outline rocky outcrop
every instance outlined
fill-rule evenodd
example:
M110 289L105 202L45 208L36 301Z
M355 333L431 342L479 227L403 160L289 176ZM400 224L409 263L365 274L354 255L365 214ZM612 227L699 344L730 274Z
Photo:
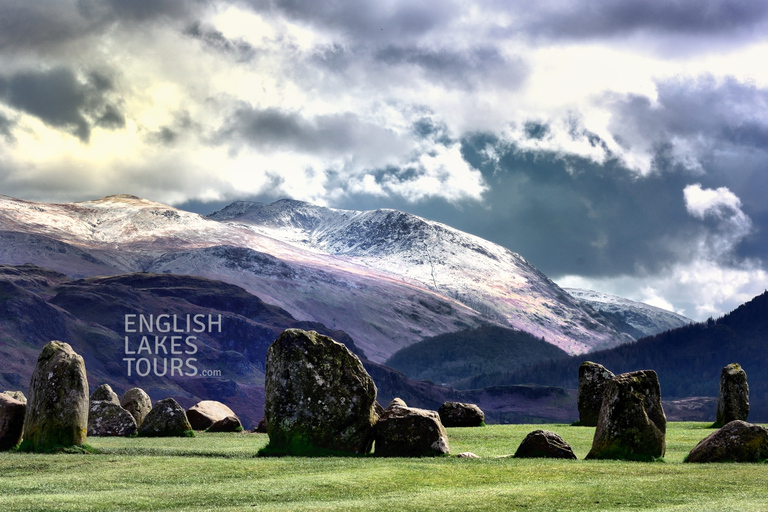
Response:
M615 375L602 365L587 361L580 365L579 370L578 393L577 401L579 413L579 425L584 426L596 426L597 424L603 399L604 390L607 384Z
M559 435L553 432L544 430L535 430L526 436L519 446L514 456L516 458L542 458L577 459L570 445L563 440Z
M733 420L698 443L696 447L689 453L684 462L694 463L713 462L756 462L768 459L768 430L761 426L755 425L739 420Z
M272 453L307 454L329 451L334 452L367 453L371 450L372 431L377 419L375 409L376 387L358 358L343 345L326 336L310 331L287 329L273 342L267 351L265 385L265 415L270 442L266 450Z
M747 375L743 368L737 363L732 363L723 368L721 374L719 389L717 408L716 424L719 426L725 425L730 422L736 420L747 421L749 413L749 387L747 381Z
M68 344L58 341L51 341L42 349L32 376L29 390L30 394L26 410L22 449L30 451L50 451L65 447L79 446L85 443L87 434L89 395L84 361Z
M26 405L20 401L4 393L0 393L0 451L8 450L15 447L21 442L23 431L24 421L26 409Z
M610 380L606 387L592 447L586 459L608 459L651 460L665 456L665 445L666 419L661 405L659 380L654 370L644 370L616 376Z
M485 417L483 412L477 405L465 403L448 401L443 403L439 408L437 412L444 427L476 427L484 425L484 421Z
M389 406L376 424L374 436L375 442L374 455L386 457L417 457L442 455L450 453L447 434L438 414L434 411L408 407Z
M207 428L206 432L241 432L243 428L239 419L234 415L230 415L232 416L227 416L214 422L211 426Z
M102 384L91 394L90 399L91 402L100 401L105 401L113 403L120 406L120 400L117 394L113 390L109 384Z
M211 400L206 400L198 403L187 410L187 417L191 425L194 430L206 430L218 421L230 416L237 416L228 406L220 402Z
M139 388L132 388L123 395L120 401L120 405L133 416L136 422L137 426L141 426L144 419L152 409L152 403L150 398L146 392Z
M187 419L185 411L173 398L166 398L166 399L158 401L144 419L138 431L139 436L154 437L178 437L195 436L192 428Z
M90 401L88 424L88 436L131 436L137 432L137 428L136 421L130 413L114 402L105 400Z

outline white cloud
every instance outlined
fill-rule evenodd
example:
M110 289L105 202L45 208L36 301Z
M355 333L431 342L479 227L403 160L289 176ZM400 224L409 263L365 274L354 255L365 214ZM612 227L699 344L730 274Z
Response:
M708 216L723 218L727 216L732 216L741 217L745 215L741 210L741 200L726 187L720 187L716 189L704 189L699 183L686 186L683 192L687 211L696 218L703 219Z

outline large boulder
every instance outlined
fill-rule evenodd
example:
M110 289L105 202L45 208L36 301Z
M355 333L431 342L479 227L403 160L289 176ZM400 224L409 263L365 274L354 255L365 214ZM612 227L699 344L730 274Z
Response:
M449 453L449 445L446 431L437 412L410 407L390 406L385 411L376 424L374 436L375 444L374 455L386 457L415 457L445 455Z
M689 453L684 462L696 463L703 462L756 462L768 459L768 429L739 420L734 420L714 432L698 443L696 447Z
M4 393L0 393L0 451L8 450L16 446L21 442L23 431L26 408L26 404Z
M206 430L216 422L230 416L237 416L228 406L220 402L211 400L206 400L198 403L187 410L187 417L194 430Z
M3 393L20 402L26 405L27 401L27 400L23 392L19 391L13 391L5 390L7 391L3 391Z
M596 426L597 424L602 403L604 391L607 384L615 375L602 365L587 361L580 365L578 373L579 374L577 403L579 412L579 425L584 426Z
M326 336L298 329L287 329L268 348L266 363L265 390L265 416L270 442L265 452L292 454L307 454L327 451L332 452L367 453L371 448L373 427L378 417L375 411L376 387L358 358L343 345Z
M102 384L91 394L90 399L91 402L98 401L105 401L113 403L119 406L120 404L120 400L117 394L113 390L109 384Z
M611 379L606 387L592 447L586 459L608 459L651 460L665 456L665 442L666 420L661 404L660 387L656 372L652 370L644 370L615 376Z
M111 401L105 400L90 401L88 425L88 436L129 436L137 433L137 425L133 416L119 405Z
M243 429L242 425L238 417L234 415L230 415L218 420L208 427L207 432L241 432Z
M484 413L477 405L465 403L448 401L444 403L439 407L437 412L444 427L477 427L484 425Z
M26 410L22 449L29 451L50 451L65 447L79 446L85 443L87 434L89 391L83 358L74 352L69 344L58 341L51 341L42 349L32 376L29 391L29 397Z
M150 398L146 392L139 388L132 388L123 395L120 401L120 405L133 416L136 422L137 426L140 426L147 415L152 409L152 403Z
M721 374L718 398L717 409L716 424L720 426L725 425L731 421L738 420L747 421L749 413L749 390L746 372L739 364L733 363L723 367Z
M544 430L535 430L526 436L519 446L514 456L516 458L544 458L577 459L570 445L563 440L559 435L553 432Z
M166 398L166 399L158 401L144 419L138 431L138 436L155 437L180 437L195 436L192 428L186 416L185 410L172 398Z

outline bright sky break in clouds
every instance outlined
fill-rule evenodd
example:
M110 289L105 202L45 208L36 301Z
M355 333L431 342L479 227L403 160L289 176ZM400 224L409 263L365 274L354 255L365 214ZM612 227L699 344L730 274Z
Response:
M397 208L438 220L504 245L521 254L560 284L587 287L661 305L698 319L727 312L768 287L765 270L768 235L768 75L768 6L765 2L642 0L577 2L547 1L526 4L488 0L470 2L401 0L317 2L289 0L38 0L0 0L0 194L42 201L85 200L116 193L129 193L206 213L234 199L271 200L290 197L341 208Z

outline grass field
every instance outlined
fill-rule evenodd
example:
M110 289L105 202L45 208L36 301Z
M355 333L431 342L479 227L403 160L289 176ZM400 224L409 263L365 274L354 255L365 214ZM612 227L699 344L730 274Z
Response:
M668 425L666 462L570 461L500 458L513 453L527 433L539 427L555 431L571 444L580 460L590 449L594 428L559 425L494 425L481 428L448 429L451 453L473 451L482 459L434 458L379 459L374 457L280 458L258 458L255 453L268 442L265 434L199 434L194 438L89 438L88 443L101 453L44 455L9 452L0 453L0 511L35 510L117 511L121 510L447 510L467 511L482 510L568 511L573 510L641 510L768 511L768 464L682 464L682 460L698 441L713 431L698 423L672 423Z

